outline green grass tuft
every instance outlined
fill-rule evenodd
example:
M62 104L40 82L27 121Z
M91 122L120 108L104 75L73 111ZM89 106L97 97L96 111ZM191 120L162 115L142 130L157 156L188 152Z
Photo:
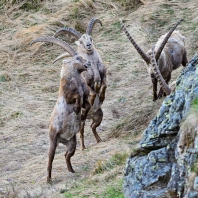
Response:
M103 198L124 198L124 196L122 192L118 189L114 187L109 187L105 193L103 193Z
M116 186L108 186L106 189L102 194L102 196L100 196L100 197L105 198L124 198L124 196L122 190L122 180L120 180ZM96 198L99 198L99 195L98 197Z
M198 175L198 154L197 154L195 163L193 165L191 168L191 171L197 173Z
M198 109L198 98L196 98L192 103L192 108L194 109Z
M107 161L103 162L102 161L98 161L97 166L98 167L94 170L93 174L100 174L104 172L112 169L125 163L128 156L129 155L125 152L123 153L116 153L116 154L112 156L112 158Z

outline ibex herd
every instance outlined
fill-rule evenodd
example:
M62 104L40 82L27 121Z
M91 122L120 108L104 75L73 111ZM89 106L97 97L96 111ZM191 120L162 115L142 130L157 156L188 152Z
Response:
M96 48L95 47L91 36L93 27L96 23L103 24L98 18L92 18L87 27L85 34L82 34L76 30L71 28L63 28L58 30L53 37L40 37L32 41L31 45L37 42L46 42L58 45L68 52L64 53L57 57L54 62L69 55L73 58L70 60L63 60L58 98L50 119L49 136L50 143L48 165L47 171L48 169L47 183L51 182L52 163L55 155L55 151L58 144L59 143L66 145L67 149L65 156L67 167L69 172L75 172L72 167L70 159L75 153L77 141L76 140L76 133L80 131L81 144L82 150L85 149L84 138L84 128L86 119L92 119L91 127L97 142L101 142L102 141L95 129L102 123L103 113L101 106L105 98L105 92L107 87L106 80L107 71ZM185 37L180 34L179 31L174 31L175 29L181 21L181 20L166 34L161 36L154 47L146 53L137 45L128 32L121 20L120 22L122 28L129 39L146 63L153 85L153 99L154 101L162 96L169 95L171 91L168 84L171 78L172 71L181 65L186 66L188 61L185 46ZM77 39L76 43L78 47L78 53L66 42L57 38L60 34L68 34L73 36ZM158 81L161 87L157 95L157 83Z

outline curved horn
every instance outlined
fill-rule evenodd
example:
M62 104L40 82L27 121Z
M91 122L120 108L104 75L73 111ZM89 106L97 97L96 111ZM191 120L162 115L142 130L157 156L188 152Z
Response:
M64 53L58 56L53 62L53 64L60 59L64 58L65 57L70 57L71 55L66 52L67 53Z
M86 30L86 34L91 35L92 34L92 30L94 26L96 23L100 23L101 27L102 26L102 22L97 18L93 17L90 21L88 25Z
M78 39L82 36L82 34L76 30L71 28L69 28L65 27L67 28L62 28L57 31L54 35L55 38L62 34L70 34Z
M152 51L150 55L151 65L155 75L159 83L163 90L166 94L166 95L170 95L171 91L171 90L166 83L159 70L155 57L154 52L154 50L155 46L154 48L153 46Z
M175 24L176 25L172 27L170 31L169 31L161 44L161 45L158 49L155 56L156 61L158 61L158 60L163 49L171 35L176 28L181 22L183 19L181 19Z
M130 35L122 21L120 19L121 29L123 29L123 30L128 38L131 42L140 55L145 61L148 65L150 63L150 59L146 54L145 52L144 54L144 52L137 44Z
M53 37L40 37L36 39L31 42L30 45L31 45L37 42L46 42L55 44L60 46L64 49L72 56L78 55L77 54L77 52L67 43L66 42Z

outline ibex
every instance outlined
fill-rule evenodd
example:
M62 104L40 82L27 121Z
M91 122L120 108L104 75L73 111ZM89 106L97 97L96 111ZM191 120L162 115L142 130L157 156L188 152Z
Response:
M88 70L82 73L82 74L86 81L88 86L89 86L90 92L89 100L92 107L88 114L88 118L91 118L93 122L92 121L91 127L94 135L97 142L101 142L102 141L98 134L97 135L96 129L100 124L102 120L103 116L103 112L101 108L101 104L102 104L105 98L105 91L107 87L106 82L106 69L96 48L95 47L91 36L92 30L95 24L98 23L102 24L100 20L96 18L92 18L89 23L87 27L86 32L85 34L82 34L76 30L71 28L63 28L59 30L55 33L54 37L58 37L60 35L64 33L69 34L73 36L77 39L79 39L75 42L78 46L78 54L82 56L86 60L90 61L91 65L92 66L87 69ZM85 122L83 122L82 125L80 132L81 143L82 149L85 149L84 140L84 128ZM62 58L66 55L64 54L63 54L58 57L57 58L54 62L61 58Z
M179 24L182 20L181 18L176 24L167 34L161 36L158 40L155 46L155 58L158 64L159 70L167 85L170 80L172 71L178 68L181 64L184 66L188 63L187 54L185 46L185 37L180 34L179 31L174 31ZM139 47L130 35L123 23L120 21L122 28L130 41L143 59L146 63L147 65L148 73L150 74L153 86L153 102L164 95L171 94L169 93L163 92L163 90L161 87L157 95L157 79L155 75L151 66L150 54L152 50L150 50L146 53Z
M89 94L89 89L84 79L82 78L81 73L87 70L88 66L90 66L90 63L86 61L80 56L77 53L70 45L65 42L55 38L51 37L40 37L31 42L31 45L37 42L46 42L55 44L60 46L63 48L73 57L71 61L63 61L63 65L61 71L61 76L59 89L59 93L57 101L50 119L49 134L50 146L49 150L48 171L47 182L51 182L51 177L52 163L55 155L55 151L58 144L59 143L66 145L67 149L65 156L67 167L69 172L74 172L74 171L71 165L70 158L74 155L76 148L76 133L79 132L81 125L81 121L85 120L88 112L91 107L88 100ZM81 111L82 107L84 110L81 115Z

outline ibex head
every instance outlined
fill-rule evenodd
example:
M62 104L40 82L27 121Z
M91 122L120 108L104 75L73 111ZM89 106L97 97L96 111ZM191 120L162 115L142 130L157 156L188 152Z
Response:
M86 59L84 59L79 55L75 55L73 58L73 65L78 71L78 72L82 73L80 72L87 71L87 68L91 66L90 62L85 60Z
M93 52L93 41L90 35L86 34L83 34L78 41L75 42L81 49L82 50L89 54L92 54Z
M82 34L76 30L71 28L62 28L57 31L54 36L54 37L58 37L60 35L64 33L64 34L68 34L73 36L78 40L75 42L78 46L78 47L88 54L92 54L93 52L93 47L94 47L92 38L91 36L93 28L96 23L100 23L102 27L102 22L98 19L94 17L94 18L91 19L87 27L86 32L85 34ZM55 61L57 61L59 59L64 57L64 54L57 57Z
M53 37L40 37L36 39L31 42L30 45L31 45L37 42L43 42L52 43L60 46L67 51L70 55L70 56L74 57L72 59L73 66L79 71L77 72L82 72L88 70L86 69L90 66L90 62L88 62L85 60L79 55L77 53L69 44L64 41L58 39Z

